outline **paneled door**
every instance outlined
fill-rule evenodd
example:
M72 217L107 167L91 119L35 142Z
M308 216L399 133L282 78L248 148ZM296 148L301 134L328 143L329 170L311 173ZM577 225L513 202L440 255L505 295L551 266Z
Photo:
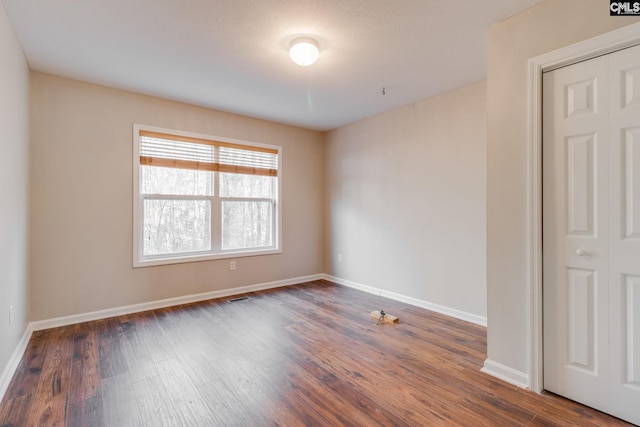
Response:
M543 77L543 289L544 389L640 425L640 46L636 46L545 73Z

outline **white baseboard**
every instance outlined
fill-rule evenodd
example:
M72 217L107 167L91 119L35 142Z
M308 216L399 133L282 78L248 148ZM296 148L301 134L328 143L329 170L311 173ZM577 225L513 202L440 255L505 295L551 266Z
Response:
M429 310L433 311L453 317L462 320L486 327L487 325L487 318L485 317L466 312L415 298L380 289L326 274L322 276L325 280L333 282L369 293L398 301Z
M31 324L28 324L17 346L4 369L0 378L0 402L1 402L20 363L32 334L33 330Z
M530 380L528 374L514 369L494 361L488 359L484 361L484 366L481 371L507 382L516 386L527 389L529 388Z
M305 276L259 284L203 293L190 295L167 299L113 308L97 311L32 322L31 323L32 330L36 331L101 319L151 310L219 298L252 292L269 289L293 285L323 279L323 274L317 274L315 275Z

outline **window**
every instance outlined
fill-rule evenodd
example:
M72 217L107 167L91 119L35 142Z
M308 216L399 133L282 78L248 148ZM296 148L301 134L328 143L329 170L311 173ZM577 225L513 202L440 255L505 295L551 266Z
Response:
M279 253L280 220L278 199L280 186L280 147L178 132L138 125L134 126L134 267L273 253Z

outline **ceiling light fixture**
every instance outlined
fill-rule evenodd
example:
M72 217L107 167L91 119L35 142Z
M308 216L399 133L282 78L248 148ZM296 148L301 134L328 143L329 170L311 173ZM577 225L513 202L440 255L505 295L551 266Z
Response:
M293 62L302 66L308 66L314 64L318 58L319 52L317 41L307 37L301 37L303 38L298 38L292 41L289 51L289 54Z

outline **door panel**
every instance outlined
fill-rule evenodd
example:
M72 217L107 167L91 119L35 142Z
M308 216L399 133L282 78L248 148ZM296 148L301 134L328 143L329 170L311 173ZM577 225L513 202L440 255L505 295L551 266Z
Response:
M625 384L632 387L637 390L640 390L640 339L638 339L638 331L640 331L640 276L625 276L626 286L625 292L626 320L625 330L626 352L625 380Z
M565 89L566 98L565 101L565 107L566 113L565 118L575 117L581 115L590 115L597 114L597 106L598 108L597 97L598 95L597 90L598 79L594 78L590 78L585 80L566 84Z
M623 86L623 96L620 98L622 102L621 107L627 107L635 105L640 105L640 67L635 67L631 67L622 71L623 74L621 82Z
M623 142L623 156L622 160L623 174L622 190L623 194L623 211L624 221L623 225L624 229L623 234L623 239L640 239L640 128L624 129Z
M569 305L568 316L568 335L569 355L568 362L570 366L583 370L591 374L597 375L595 362L597 355L596 312L597 279L595 271L568 269L568 300Z
M594 223L596 204L595 189L597 188L596 177L596 157L593 153L597 151L597 134L586 134L588 135L572 136L567 138L567 161L566 170L567 176L564 180L567 184L567 231L569 235L596 237Z
M606 336L607 324L601 321L607 314L607 288L600 278L608 276L608 263L605 255L608 251L607 194L608 178L606 172L608 160L608 67L606 59L598 58L590 65L582 63L545 74L543 81L543 234L543 251L544 381L546 389L588 404L593 400L587 391L597 388L601 375L606 375L607 359L607 348L601 337Z

